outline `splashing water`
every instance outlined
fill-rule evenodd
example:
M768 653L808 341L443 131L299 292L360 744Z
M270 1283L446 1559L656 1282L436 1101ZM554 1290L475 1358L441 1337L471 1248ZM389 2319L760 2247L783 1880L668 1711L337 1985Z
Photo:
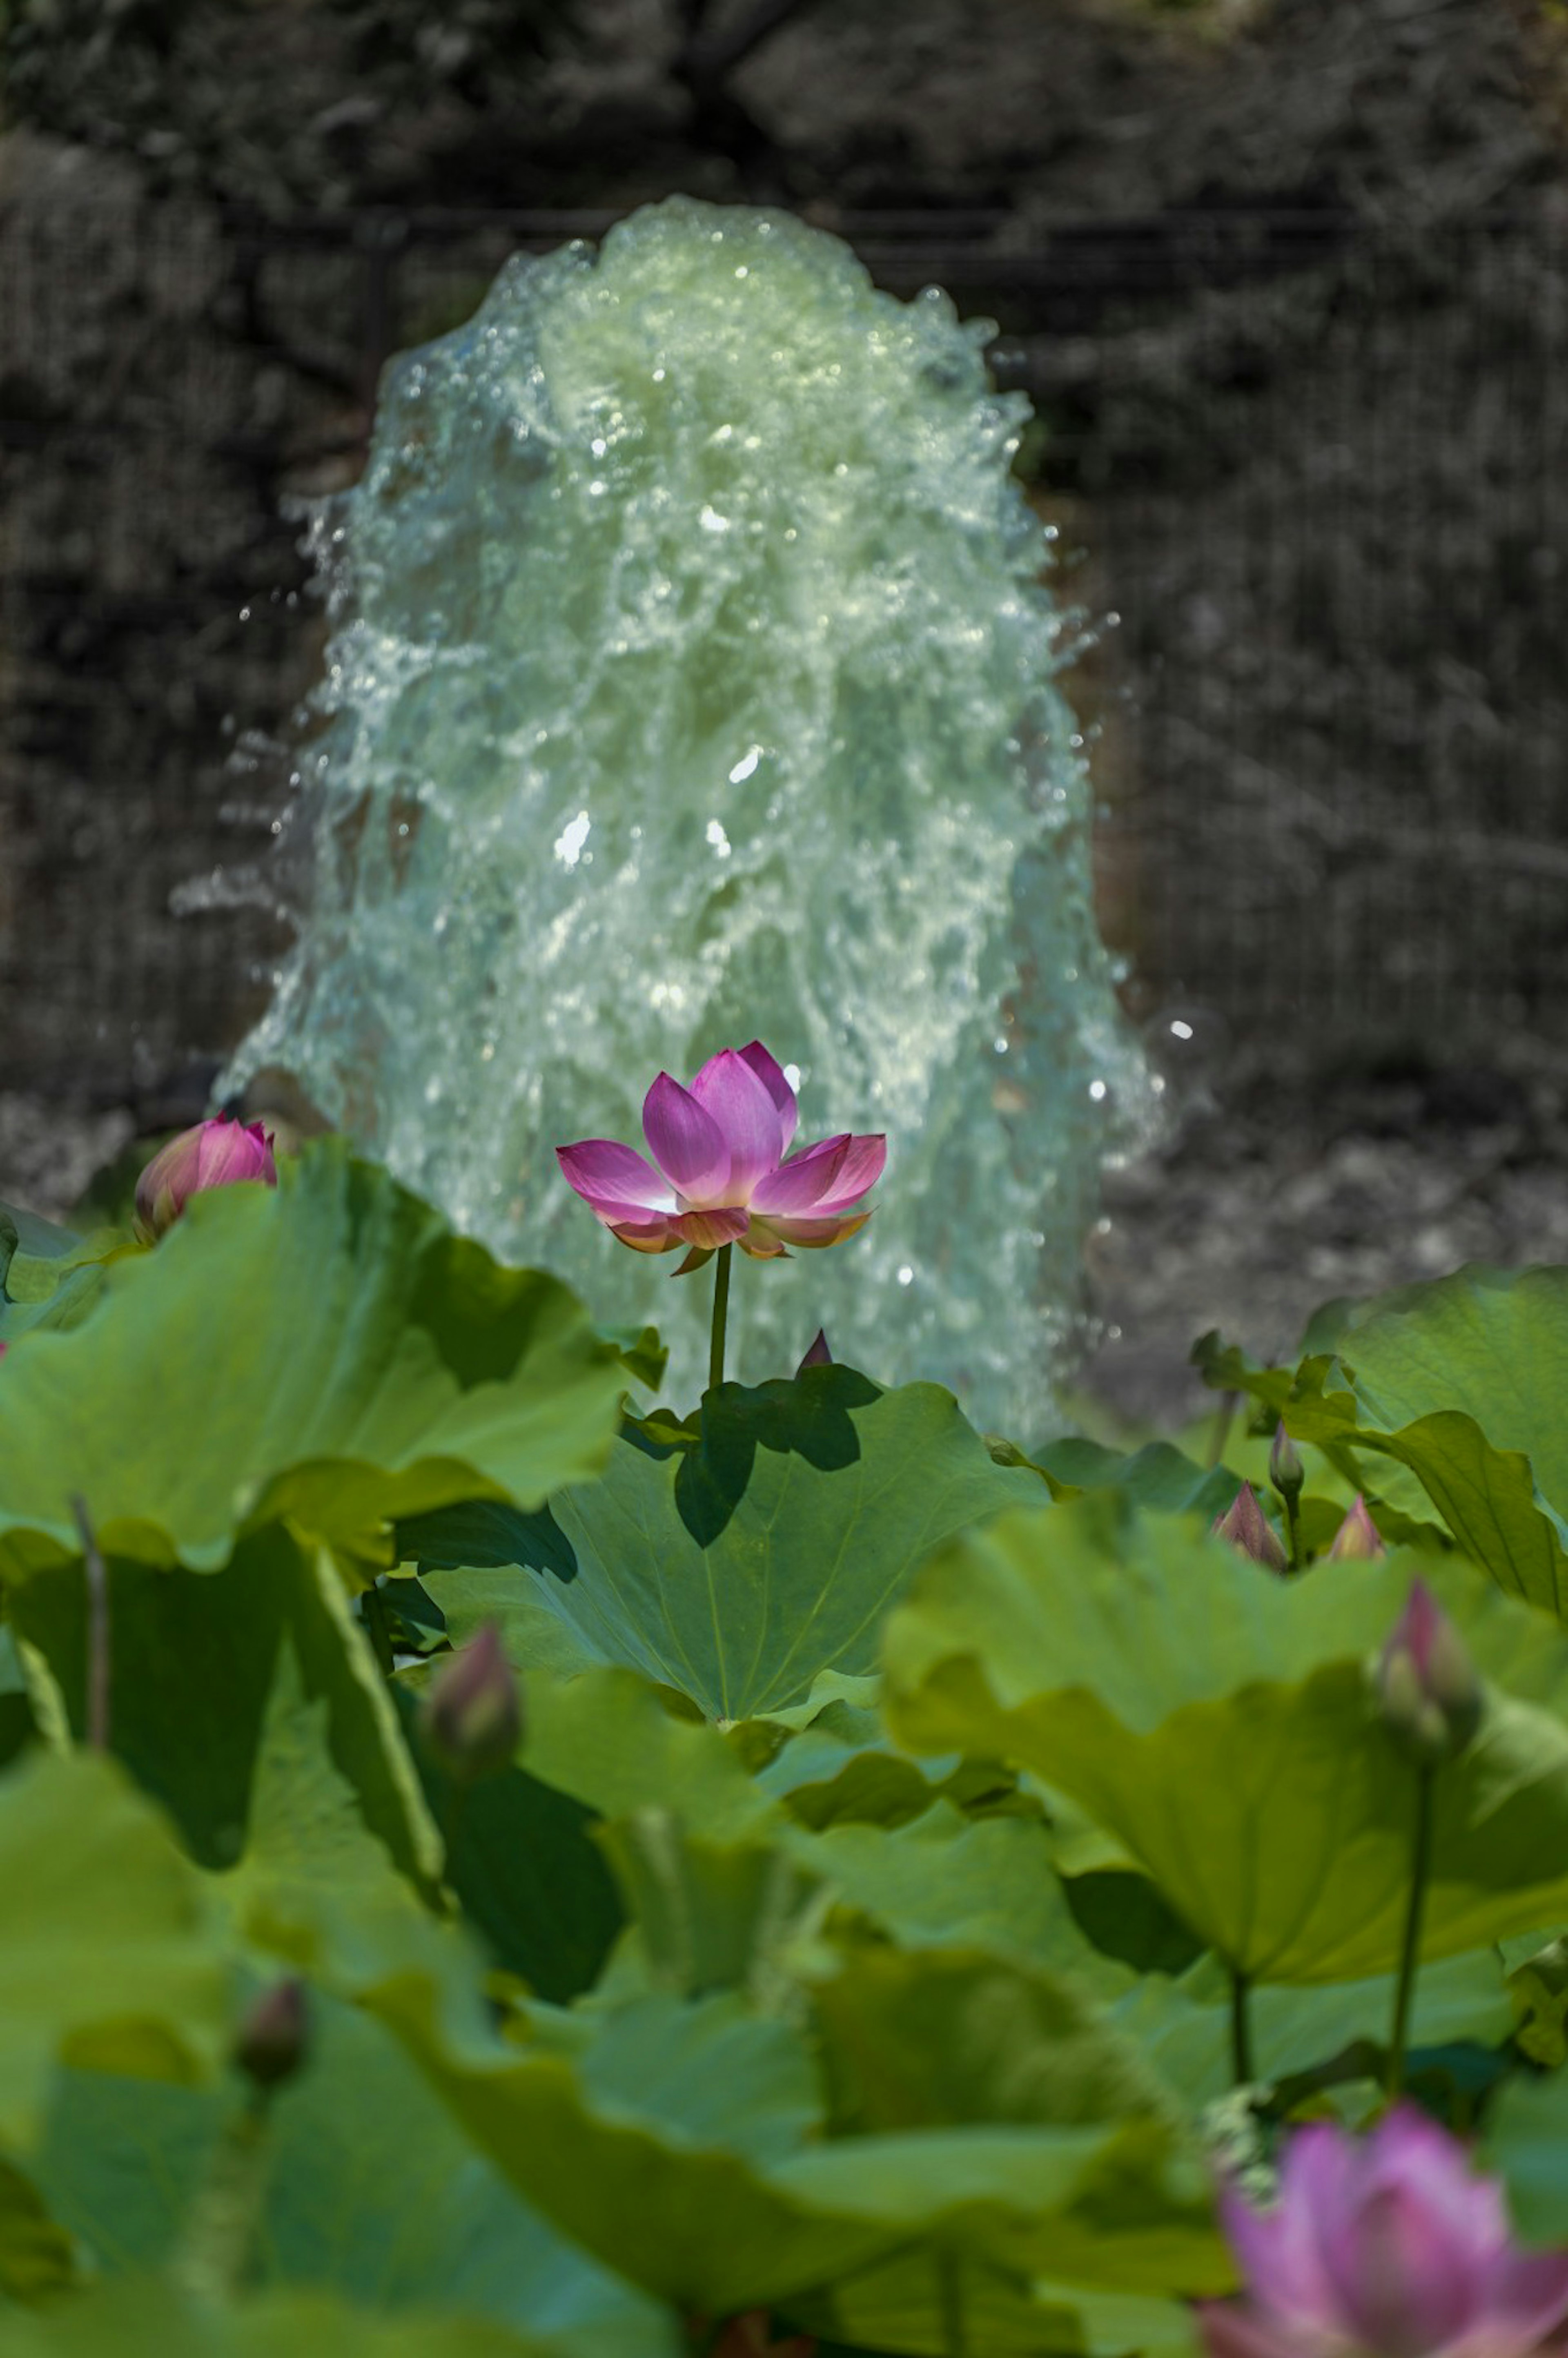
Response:
M890 1164L871 1227L850 1245L742 1273L733 1299L731 1368L750 1382L789 1370L820 1325L837 1355L890 1379L936 1375L980 1422L1039 1433L1076 1327L1080 1249L1106 1157L1146 1129L1152 1102L1139 1052L1122 1030L1090 900L1087 783L1054 675L1065 626L1039 583L1046 544L1008 471L1026 402L989 391L981 354L987 323L962 325L936 290L906 306L876 290L847 246L789 218L675 200L541 260L515 257L468 326L389 364L366 476L315 517L333 634L307 720L312 882L273 1006L236 1056L227 1085L282 1067L327 1114L496 1249L561 1270L606 1317L654 1316L676 1349L672 1393L696 1389L709 1289L614 1245L559 1178L552 1144L593 1134L637 1140L642 1095L661 1065L686 1080L715 1048L761 1036L799 1076L803 1135L886 1128Z

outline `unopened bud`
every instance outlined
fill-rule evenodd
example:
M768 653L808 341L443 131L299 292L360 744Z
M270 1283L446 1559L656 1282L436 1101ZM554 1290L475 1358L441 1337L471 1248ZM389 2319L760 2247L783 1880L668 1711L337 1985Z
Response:
M1288 1562L1286 1551L1261 1508L1250 1483L1243 1483L1230 1508L1211 1525L1211 1535L1223 1539L1241 1553L1274 1571L1284 1571Z
M178 1220L191 1195L239 1182L258 1181L276 1186L276 1174L272 1140L260 1122L243 1124L222 1117L198 1124L169 1141L149 1162L139 1177L135 1193L134 1228L143 1244L155 1243Z
M807 1368L833 1364L832 1355L827 1341L825 1331L819 1328L813 1341L799 1363L796 1371L797 1376L803 1374Z
M1419 1576L1413 1583L1403 1613L1379 1657L1374 1676L1381 1716L1398 1741L1422 1766L1430 1767L1461 1755L1473 1740L1480 1721L1483 1701L1481 1683L1461 1637Z
M1361 1496L1357 1494L1354 1505L1343 1520L1327 1552L1327 1561L1349 1561L1370 1560L1386 1554L1385 1545Z
M521 1693L516 1677L505 1656L497 1626L487 1622L470 1644L445 1664L427 1689L421 1712L420 1731L427 1751L450 1778L469 1784L501 1772L513 1763L521 1737L523 1722Z
M269 2091L293 2076L304 2060L309 2039L306 1988L299 1980L291 1978L276 1984L255 1999L243 2020L232 2048L233 2061L259 2090Z
M1304 1470L1301 1457L1281 1421L1277 1426L1269 1455L1268 1468L1271 1484L1279 1495L1292 1508L1299 1498L1304 1483Z

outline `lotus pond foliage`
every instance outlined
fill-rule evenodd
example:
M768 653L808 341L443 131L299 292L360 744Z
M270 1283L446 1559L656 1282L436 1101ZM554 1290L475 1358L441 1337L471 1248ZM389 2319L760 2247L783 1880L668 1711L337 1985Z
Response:
M151 1162L123 1227L79 1235L0 1209L0 2350L18 2357L510 2358L1143 2358L1529 2357L1568 2320L1568 1270L1476 1271L1319 1314L1292 1363L1266 1367L1214 1336L1195 1355L1225 1404L1208 1446L978 1433L949 1392L838 1363L806 1310L796 1366L724 1370L730 1256L849 1241L882 1169L882 1141L844 1130L794 1153L795 1089L760 1043L649 1090L644 1158L605 1140L562 1149L564 1176L622 1243L716 1263L713 1379L697 1402L665 1401L658 1336L607 1324L548 1272L505 1267L339 1140L277 1155L261 1129L205 1124Z

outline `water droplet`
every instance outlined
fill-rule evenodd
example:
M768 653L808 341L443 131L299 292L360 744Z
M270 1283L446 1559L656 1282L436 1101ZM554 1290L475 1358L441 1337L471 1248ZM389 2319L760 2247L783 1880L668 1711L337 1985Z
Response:
M753 743L745 754L728 773L730 784L738 784L749 777L755 772L764 749Z
M708 820L705 833L707 841L715 850L721 859L730 856L731 847L725 829L718 818Z
M898 1282L903 1286L909 1286L913 1282L914 1272L912 1266L905 1264L900 1267L897 1272Z
M782 1067L785 1080L792 1090L798 1093L802 1077L802 1069L797 1064L788 1063Z
M1089 1083L1088 1093L1091 1099L1096 1102L1103 1101L1108 1093L1108 1087L1103 1079L1096 1078Z
M699 522L705 531L717 535L728 532L730 527L730 520L719 513L710 505L705 504L700 512Z
M1186 1022L1177 1019L1171 1022L1169 1028L1173 1036L1182 1041L1190 1041L1194 1036L1194 1027Z
M565 827L553 845L554 855L568 869L576 867L580 858L590 828L590 818L587 811L581 811Z

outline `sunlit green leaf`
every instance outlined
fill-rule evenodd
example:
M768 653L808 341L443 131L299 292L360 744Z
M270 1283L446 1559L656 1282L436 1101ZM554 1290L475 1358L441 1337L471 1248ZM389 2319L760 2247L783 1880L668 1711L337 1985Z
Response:
M579 2358L673 2358L679 2344L668 2314L566 2242L516 2195L470 2143L393 2036L362 2013L314 1996L308 2067L276 2096L269 2114L270 2160L254 2245L262 2284L317 2287L380 2310L443 2307L533 2332L539 2349ZM59 2081L37 2169L55 2212L103 2270L118 2273L167 2266L177 2253L191 2205L238 2100L234 2090L155 2089L107 2074L67 2071Z
M0 1397L0 1576L12 1580L78 1554L71 1496L85 1498L104 1549L124 1557L215 1572L243 1532L286 1515L351 1559L386 1560L385 1522L482 1497L535 1509L560 1482L583 1478L603 1462L616 1424L624 1371L574 1296L547 1275L503 1268L376 1167L355 1162L330 1140L284 1168L277 1189L232 1185L198 1195L157 1249L114 1263L92 1320L70 1333L32 1333L14 1354Z
M38 1750L0 1777L0 1887L6 1894L5 1937L0 1942L0 2143L24 2148L34 2135L55 2061L81 2058L148 2078L195 2079L214 2069L226 2046L230 2026L230 1980L217 1917L156 1809L133 1790L114 1764L92 1754L55 1756Z
M111 1559L108 1573L111 1740L117 1755L173 1814L200 1863L222 1868L239 1857L251 1812L253 1780L270 1696L281 1664L297 1664L307 1696L322 1703L332 1758L354 1793L365 1823L405 1872L428 1882L439 1874L440 1849L385 1686L330 1563L275 1525L244 1541L222 1573L200 1574ZM36 1647L54 1676L79 1736L85 1725L85 1600L81 1571L74 1565L40 1573L16 1591L11 1608L16 1633Z
M597 1481L574 1487L552 1500L554 1517L576 1556L576 1579L538 1592L588 1652L686 1692L714 1720L762 1715L805 1700L821 1671L862 1674L873 1669L881 1620L924 1555L948 1533L1017 1499L1040 1496L1036 1476L996 1466L946 1391L924 1384L884 1394L849 1368L826 1367L752 1390L730 1384L705 1398L699 1425L681 1445L651 1447L634 1428Z
M1549 1919L1568 1902L1568 1643L1456 1559L1326 1564L1287 1583L1167 1518L1139 1517L1105 1498L1008 1518L945 1549L889 1626L886 1661L891 1724L912 1745L1012 1758L1062 1790L1123 1846L1195 1934L1251 1979L1344 1981L1391 1969L1402 1934L1414 1802L1413 1774L1372 1711L1364 1665L1399 1617L1413 1574L1422 1570L1456 1620L1492 1689L1480 1738L1437 1779L1433 1864L1426 1916L1427 1954L1448 1955Z

